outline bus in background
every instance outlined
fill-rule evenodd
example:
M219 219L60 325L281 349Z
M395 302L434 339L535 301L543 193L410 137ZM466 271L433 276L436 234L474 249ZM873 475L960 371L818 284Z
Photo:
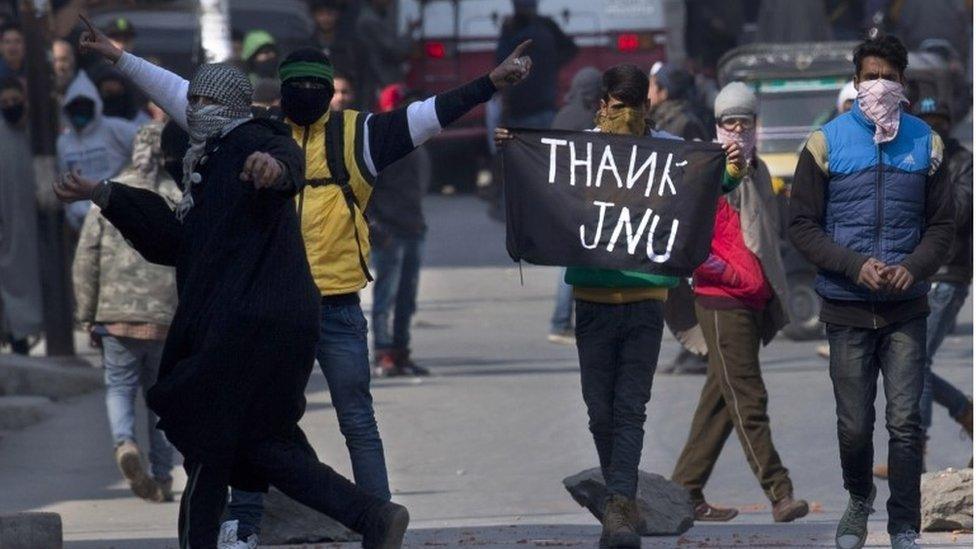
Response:
M404 33L412 21L420 21L420 41L417 55L409 64L406 80L407 86L427 94L442 92L469 81L491 70L495 65L495 49L504 21L513 13L512 0L400 0L397 19ZM621 63L632 63L648 69L656 62L666 60L668 36L665 5L668 0L539 0L539 14L553 19L580 49L578 55L564 66L560 72L558 97L560 102L567 91L573 75L583 67L592 66L602 70ZM487 166L489 154L485 110L483 106L468 114L437 137L438 142L430 151L434 157L435 181L443 182L449 177L451 186L467 190L473 186L478 173Z

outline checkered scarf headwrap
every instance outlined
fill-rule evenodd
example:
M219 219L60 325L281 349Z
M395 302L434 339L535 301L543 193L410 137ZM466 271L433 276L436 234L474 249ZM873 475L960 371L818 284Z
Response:
M195 182L193 176L198 162L204 152L207 139L226 134L252 117L250 108L253 92L253 88L247 76L240 70L227 64L218 63L201 65L191 81L187 93L189 97L199 96L211 99L216 103L211 105L203 105L188 103L186 114L190 141L190 146L183 160L183 198L177 208L177 217L182 221L193 205L191 186L203 182L198 175Z

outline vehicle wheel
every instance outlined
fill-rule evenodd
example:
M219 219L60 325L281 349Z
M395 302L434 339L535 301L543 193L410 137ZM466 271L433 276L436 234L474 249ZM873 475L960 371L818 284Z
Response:
M787 302L787 309L792 321L784 328L783 333L787 338L798 341L805 340L819 339L823 337L824 329L819 319L821 304L820 298L814 289L814 275L807 273L797 273L788 275L788 284L790 293Z

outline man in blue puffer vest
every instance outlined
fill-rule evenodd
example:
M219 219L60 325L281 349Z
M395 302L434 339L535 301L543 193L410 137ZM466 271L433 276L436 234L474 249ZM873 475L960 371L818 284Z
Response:
M904 112L904 74L908 58L906 48L893 35L868 39L854 50L855 79L858 95L852 109L811 134L800 156L792 189L790 237L797 249L820 270L815 286L823 301L821 320L826 323L830 350L830 372L836 400L840 453L845 488L851 500L837 528L836 545L842 549L859 549L864 544L875 491L872 477L874 409L878 372L883 373L889 441L890 497L888 501L888 530L894 548L915 548L920 524L920 478L922 467L922 435L919 406L925 362L927 302L927 280L939 267L953 240L953 190L942 166L944 142L923 121Z

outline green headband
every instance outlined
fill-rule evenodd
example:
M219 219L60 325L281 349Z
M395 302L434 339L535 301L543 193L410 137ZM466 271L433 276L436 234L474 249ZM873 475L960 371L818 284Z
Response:
M305 61L296 61L282 64L279 69L279 79L283 82L293 78L308 77L323 79L333 84L334 69L332 65L317 62Z

